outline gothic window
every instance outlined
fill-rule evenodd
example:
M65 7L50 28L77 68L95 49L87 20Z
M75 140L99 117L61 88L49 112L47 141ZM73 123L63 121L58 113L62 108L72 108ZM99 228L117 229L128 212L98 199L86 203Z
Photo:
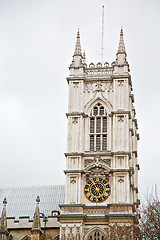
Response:
M90 118L90 151L106 151L107 149L107 113L105 108L99 103L95 105L91 111Z
M98 113L98 107L96 105L94 108L93 115L95 115L95 117Z
M91 232L88 238L88 240L104 240L104 234L100 231L96 230L98 231L95 231Z

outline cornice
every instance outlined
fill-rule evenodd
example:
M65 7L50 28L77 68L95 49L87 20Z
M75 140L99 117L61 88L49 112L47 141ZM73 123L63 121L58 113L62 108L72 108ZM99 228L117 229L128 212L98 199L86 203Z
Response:
M110 172L130 172L130 169L111 169Z
M117 156L122 155L128 155L130 159L131 157L131 152L125 151L119 151L113 152L109 151L103 152L93 152L87 151L89 152L82 152L84 153L80 152L73 152L65 153L63 154L67 157L72 156L77 156L88 157L103 156L108 156L119 155Z
M133 174L132 171L132 169L131 168L121 169L117 169L113 168L115 169L110 169L109 173L110 172L111 173L115 172L116 174L116 172L120 173L125 172L130 172L128 173ZM76 170L64 170L64 173L76 173L74 174L79 173L85 173L85 171L83 170L76 169L78 170L74 169Z
M63 218L67 219L65 218L73 219L77 219L75 218L79 219L83 219L87 217L86 216L85 214L80 214L74 213L76 214L70 213L72 214L61 214L56 217L59 219L65 219Z
M95 82L100 81L113 81L113 79L111 75L105 76L101 75L103 76L86 76L85 81L87 82L91 82L91 81Z
M79 116L88 117L88 115L83 112L72 112L70 113L66 113L67 118L69 116Z
M68 83L71 81L83 81L87 78L85 76L77 77L79 76L70 76L66 78Z
M64 153L64 154L66 157L71 156L84 156L84 153L80 152L72 152L68 153Z
M84 173L84 171L82 170L64 170L64 173Z
M132 213L108 213L110 214L105 214L106 217L115 217L113 216L121 218L122 217L128 217L126 216L131 217L132 216L133 217L138 216L136 214Z
M122 79L127 78L131 79L131 75L129 73L119 74L120 73L114 74L113 72L112 78L115 79L124 78Z
M72 203L74 204L60 204L57 206L62 207L85 207L85 204L78 204Z
M128 114L129 115L129 119L131 119L131 112L130 111L126 111L122 109L120 109L116 111L113 111L108 115L112 117L113 115L117 115L120 114L118 115L124 114Z

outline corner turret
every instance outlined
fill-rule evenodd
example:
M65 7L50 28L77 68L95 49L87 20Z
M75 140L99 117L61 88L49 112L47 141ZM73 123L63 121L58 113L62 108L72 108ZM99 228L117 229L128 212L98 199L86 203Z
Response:
M79 30L78 29L77 36L77 37L75 49L72 62L69 68L70 70L70 76L79 76L77 75L83 76L84 71L84 67L82 54L81 51L80 36Z
M123 29L121 26L120 37L118 49L116 56L117 56L116 61L112 63L112 65L114 68L114 73L126 73L130 71L129 69L129 65L126 59L127 55L125 48L125 46L123 36Z

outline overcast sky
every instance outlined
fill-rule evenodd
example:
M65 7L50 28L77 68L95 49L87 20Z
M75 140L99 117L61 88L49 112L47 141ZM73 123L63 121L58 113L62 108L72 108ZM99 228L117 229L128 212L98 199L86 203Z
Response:
M101 35L102 5L105 5L104 48L104 61L113 62L116 57L119 39L120 27L123 25L127 58L130 65L140 137L138 158L141 168L139 172L139 184L141 196L146 194L147 188L157 183L160 188L160 87L159 71L160 67L160 0L47 0L0 0L0 170L0 187L30 185L55 185L64 184L64 176L65 162L67 122L65 114L67 112L68 90L66 78L69 74L68 67L71 63L75 45L77 28L80 28L81 40L81 46L86 52L87 63L100 61L101 53Z

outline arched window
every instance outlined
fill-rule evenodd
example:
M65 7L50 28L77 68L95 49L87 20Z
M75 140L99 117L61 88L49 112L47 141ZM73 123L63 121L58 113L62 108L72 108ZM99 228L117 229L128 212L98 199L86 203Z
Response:
M26 235L20 240L31 240L31 237L27 235Z
M88 240L104 240L104 235L101 231L97 230L92 232L91 232L88 238Z
M106 110L103 105L99 103L95 105L91 111L90 118L90 151L106 151L107 149L107 114Z

